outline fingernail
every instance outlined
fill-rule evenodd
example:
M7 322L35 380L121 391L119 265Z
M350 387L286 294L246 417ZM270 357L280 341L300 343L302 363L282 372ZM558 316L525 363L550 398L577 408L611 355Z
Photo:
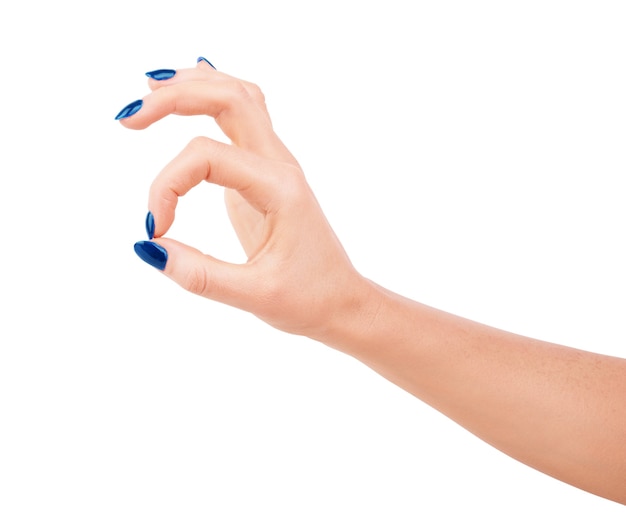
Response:
M201 56L197 58L197 62L203 61L210 65L212 68L216 69L216 68L209 60L204 57Z
M143 261L156 268L162 271L165 269L168 257L167 251L157 243L149 241L140 241L134 244L134 249L136 253Z
M153 214L149 211L147 214L145 224L148 237L151 241L154 237L155 229L155 223Z
M176 70L170 69L158 69L150 72L146 72L146 76L159 81L166 80L172 78L176 74Z
M143 100L136 100L125 107L121 110L115 118L117 120L127 118L133 115L140 110L143 104Z

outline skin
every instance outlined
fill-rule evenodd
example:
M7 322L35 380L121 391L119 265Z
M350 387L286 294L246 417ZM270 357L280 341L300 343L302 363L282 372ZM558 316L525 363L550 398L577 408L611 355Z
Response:
M196 68L178 70L173 78L163 81L149 80L150 93L138 113L119 122L130 129L142 129L170 114L212 116L231 141L230 146L201 136L195 139L160 172L150 188L149 207L156 220L155 240L169 252L164 274L191 292L251 312L277 329L315 339L358 359L503 452L547 474L603 497L626 505L626 360L519 336L434 309L391 292L364 278L355 270L319 206L298 163L273 131L262 93L256 85L225 75L201 61ZM243 265L226 263L164 236L174 221L177 199L205 180L225 187L225 201L231 221L249 260Z

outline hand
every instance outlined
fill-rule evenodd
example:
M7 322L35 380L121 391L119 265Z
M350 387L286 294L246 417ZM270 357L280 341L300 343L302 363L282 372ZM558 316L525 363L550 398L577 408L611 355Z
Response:
M128 128L143 129L169 114L188 115L204 114L213 117L233 144L229 145L198 136L157 176L150 189L149 207L155 222L155 242L165 250L164 273L189 291L251 312L277 328L323 340L335 323L358 310L368 283L356 272L323 214L297 162L273 131L262 93L256 85L236 79L213 69L203 60L195 68L179 70L169 80L148 80L152 92L144 98L140 110L120 122ZM207 181L226 187L225 198L229 216L248 259L244 265L223 262L186 245L164 236L174 221L177 199L202 181Z
M463 319L402 297L373 284L357 274L327 222L297 163L274 133L260 91L254 85L226 76L201 63L197 69L180 71L163 83L150 82L153 91L140 103L123 110L125 127L143 128L168 114L205 114L214 117L233 144L227 145L205 138L196 138L157 176L150 191L149 206L156 220L156 241L170 257L160 265L166 274L192 292L248 310L280 329L313 337L352 355L502 451L543 472L598 495L626 504L624 485L626 474L626 416L615 411L625 409L626 383L626 360L523 337ZM249 259L243 266L217 260L183 244L163 237L173 222L177 199L203 180L226 186L229 214Z

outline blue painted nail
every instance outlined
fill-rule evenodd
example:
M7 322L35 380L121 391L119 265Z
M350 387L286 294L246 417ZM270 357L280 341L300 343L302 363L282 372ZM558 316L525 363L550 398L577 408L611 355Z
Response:
M166 80L172 78L176 74L176 70L170 69L158 69L150 72L146 72L146 76L159 81Z
M167 251L157 243L148 241L140 241L134 244L134 249L137 255L144 261L150 265L160 270L164 270L167 262L168 256Z
M145 224L148 237L151 241L154 237L155 229L155 223L153 214L149 211L147 214Z
M204 57L201 56L197 58L197 62L203 61L210 65L212 68L216 69L216 68L209 60Z
M115 118L117 120L127 118L133 115L140 110L143 104L143 100L138 100L131 103L122 109Z

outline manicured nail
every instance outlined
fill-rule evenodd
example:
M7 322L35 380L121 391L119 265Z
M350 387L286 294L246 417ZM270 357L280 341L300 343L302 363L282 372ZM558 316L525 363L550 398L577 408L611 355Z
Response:
M203 61L210 65L212 68L216 69L216 68L209 60L202 56L197 58L197 62Z
M134 244L134 249L137 255L144 261L150 265L160 270L164 270L167 262L168 256L167 251L157 243L148 241L140 241Z
M140 110L143 104L143 100L138 100L131 103L122 109L115 118L117 120L127 118L133 115Z
M158 69L150 72L146 72L146 76L159 81L166 80L172 78L176 74L176 70L170 69Z
M153 214L149 211L147 214L145 224L148 237L151 241L154 237L155 229L155 223Z

